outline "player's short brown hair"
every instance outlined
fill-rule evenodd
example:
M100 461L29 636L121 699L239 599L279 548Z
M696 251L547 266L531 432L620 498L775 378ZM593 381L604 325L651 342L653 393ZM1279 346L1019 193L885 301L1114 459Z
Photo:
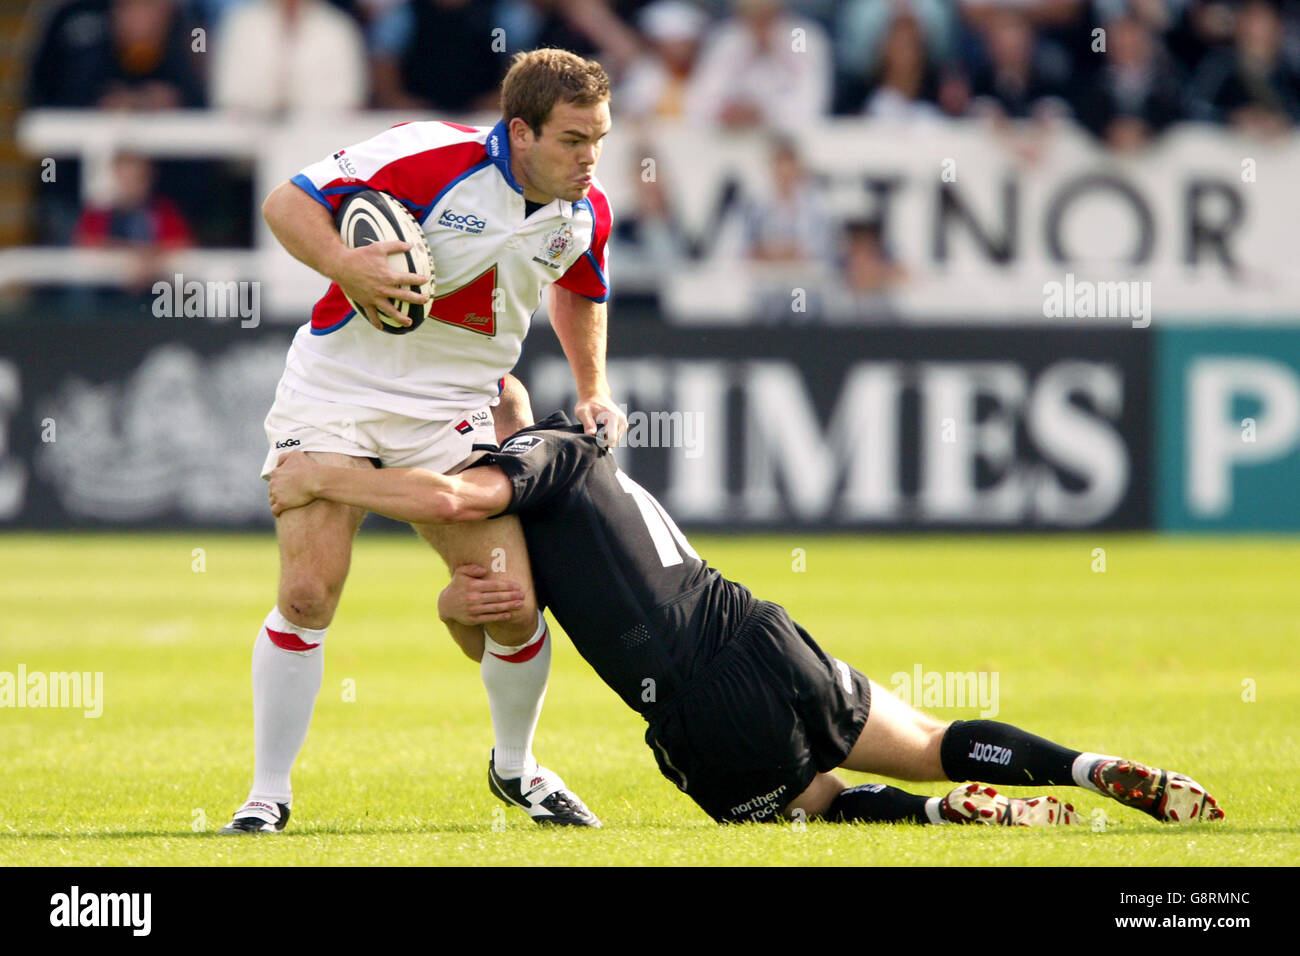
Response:
M508 124L515 116L523 119L534 132L539 135L554 106L559 101L585 106L594 105L610 98L609 78L600 64L562 49L546 48L516 54L502 85L501 100L503 117Z

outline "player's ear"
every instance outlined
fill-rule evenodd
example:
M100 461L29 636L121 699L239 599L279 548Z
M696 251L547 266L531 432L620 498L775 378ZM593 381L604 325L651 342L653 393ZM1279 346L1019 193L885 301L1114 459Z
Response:
M520 117L515 117L509 120L507 127L511 145L521 144L525 145L538 136L538 131L533 130L525 120Z

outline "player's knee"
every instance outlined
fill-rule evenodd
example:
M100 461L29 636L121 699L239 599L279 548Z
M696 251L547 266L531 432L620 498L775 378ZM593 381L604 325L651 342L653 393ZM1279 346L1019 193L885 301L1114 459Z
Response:
M929 742L933 747L937 748L951 725L951 721L942 721L926 715L922 729Z
M938 780L947 778L942 758L942 744L947 731L952 725L952 721L941 721L928 717L929 723L926 728L927 742L925 749L925 779Z
M306 628L320 628L328 626L336 609L341 588L324 581L317 577L305 576L287 579L281 584L279 605L282 613L294 623Z
M800 821L824 816L846 785L841 779L830 773L819 773L805 791L783 809L783 818L791 820Z

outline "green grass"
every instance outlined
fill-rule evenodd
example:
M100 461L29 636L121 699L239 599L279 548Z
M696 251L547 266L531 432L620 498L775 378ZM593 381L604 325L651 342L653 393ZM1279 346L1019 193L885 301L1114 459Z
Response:
M272 537L189 533L168 536L0 535L0 671L103 671L104 707L98 720L60 709L0 709L0 865L629 864L1276 865L1300 859L1296 770L1300 761L1300 541L1283 539L1177 539L1108 535L1045 538L697 537L695 546L727 574L788 609L826 648L886 685L899 670L997 671L1001 681L998 717L1072 746L1121 753L1190 773L1209 787L1229 813L1222 825L1165 826L1090 793L1061 790L1089 818L1101 807L1110 815L1106 828L1045 831L903 826L716 826L660 775L641 738L643 722L599 682L565 640L557 640L551 682L536 749L603 818L602 831L546 832L493 800L484 781L491 728L476 667L460 655L433 617L434 597L446 578L440 564L417 539L361 534L342 606L328 637L325 678L310 737L295 769L294 819L283 836L233 841L213 835L246 794L252 766L249 654L257 627L273 601L277 557ZM806 549L806 572L792 571L793 548ZM1106 573L1090 570L1097 546L1106 549ZM942 718L973 718L976 710L949 708ZM194 548L203 548L206 571L192 571ZM356 702L343 700L343 681L355 681ZM1242 700L1246 680L1254 681L1256 701ZM948 787L912 785L934 795Z

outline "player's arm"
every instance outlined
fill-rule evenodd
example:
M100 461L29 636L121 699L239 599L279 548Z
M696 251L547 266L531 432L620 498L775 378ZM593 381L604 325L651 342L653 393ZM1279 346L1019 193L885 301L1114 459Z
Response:
M574 412L588 434L594 434L599 421L606 421L609 444L617 444L627 427L626 416L612 398L606 376L607 309L605 304L565 288L557 283L551 286L550 316L552 325L568 360L577 386L578 401Z
M354 249L348 247L337 230L330 211L293 182L287 180L269 194L262 206L263 215L274 236L292 256L338 284L353 300L364 306L367 319L379 329L383 326L377 312L382 312L407 326L411 320L401 317L388 299L395 298L422 304L429 297L406 286L426 283L429 277L395 270L388 263L388 254L410 250L410 243L390 241L374 243Z
M271 507L274 515L319 498L357 506L407 523L434 524L482 520L501 513L511 503L512 485L498 467L473 468L452 477L421 469L385 469L367 470L323 465L302 452L293 452L280 457L270 480Z

